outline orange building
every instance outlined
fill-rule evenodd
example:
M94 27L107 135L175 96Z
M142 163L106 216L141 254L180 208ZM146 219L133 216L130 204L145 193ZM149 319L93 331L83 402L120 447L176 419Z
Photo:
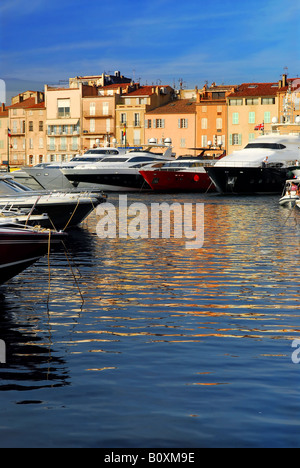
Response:
M226 100L227 96L235 90L235 86L231 85L225 86L218 86L213 82L209 88L205 85L202 90L199 91L197 96L196 111L197 130L196 139L196 146L204 148L211 145L228 151L227 130L227 104Z
M46 109L44 99L44 94L40 92L30 92L32 96L27 98L29 91L12 99L13 104L8 107L8 124L11 131L10 146L10 164L15 165L36 164L43 161L46 154L46 130L45 126L46 118ZM8 160L6 155L5 160Z
M173 151L178 156L189 154L197 155L191 148L195 148L196 144L196 104L195 100L183 99L174 100L165 105L148 112L145 115L145 144L149 143L150 140L154 139L157 144L163 144L166 139L171 140Z

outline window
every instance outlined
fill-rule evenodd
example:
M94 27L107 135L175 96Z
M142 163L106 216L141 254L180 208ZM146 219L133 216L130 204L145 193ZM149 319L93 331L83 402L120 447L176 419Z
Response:
M249 136L249 142L253 141L255 138L255 134L254 133L250 133Z
M216 128L219 130L221 130L223 126L222 119L223 118L217 118L216 121Z
M140 130L134 130L134 145L140 145L141 143L141 139Z
M201 139L201 143L203 148L207 147L208 138L207 135L202 135Z
M230 99L229 101L229 105L232 106L244 105L243 104L243 100L241 99Z
M42 149L44 148L44 139L43 138L39 138L39 148Z
M55 150L55 139L54 137L50 137L49 146L49 150Z
M127 120L127 114L125 113L121 113L121 124L126 124Z
M255 124L255 112L249 112L249 122L247 123L254 124Z
M232 123L235 125L239 124L239 113L236 112L232 114Z
M39 131L42 132L44 127L43 121L39 121Z
M67 141L66 137L62 137L61 140L61 145L60 150L66 151L67 149Z
M208 119L206 118L202 118L201 121L201 128L203 129L207 129L208 127Z
M202 112L205 113L207 112L207 106L202 106Z
M18 142L17 138L14 138L13 141L13 148L16 149L18 148Z
M180 142L180 146L181 148L185 148L186 146L186 139L185 138L181 138Z
M109 115L109 104L108 102L104 102L103 105L103 115Z
M259 99L257 98L249 98L247 99L246 100L246 105L258 105L259 103Z
M109 133L110 133L111 127L111 123L110 119L106 119L106 132Z
M238 146L242 145L242 135L240 134L230 134L230 145L240 145Z
M91 119L90 122L90 133L94 133L95 131L95 119Z
M139 113L135 113L134 116L134 125L135 127L139 127L140 125L140 115Z
M275 98L262 98L262 104L265 105L270 105L275 104Z
M70 99L59 99L57 100L58 112L58 117L61 118L66 117L70 117Z
M29 149L33 149L33 139L31 138L29 138Z
M145 128L152 128L152 120L150 119L146 119L145 122Z
M154 128L165 128L165 120L163 119L154 119L153 123Z
M96 107L95 103L90 103L90 114L91 116L95 116L96 114Z
M179 119L178 122L178 128L188 128L188 119Z
M271 113L269 112L264 112L264 123L271 123Z
M78 139L77 137L73 137L72 140L72 150L74 151L78 150Z
M29 131L33 131L33 121L29 121Z

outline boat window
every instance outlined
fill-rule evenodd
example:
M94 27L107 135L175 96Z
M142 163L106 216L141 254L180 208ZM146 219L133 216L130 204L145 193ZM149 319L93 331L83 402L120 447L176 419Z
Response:
M27 187L26 187L19 183L14 180L9 179L5 179L5 183L10 186L13 187L14 190L18 192L23 191L23 192L32 191L32 190Z
M250 143L244 148L247 149L273 149L278 150L285 149L286 147L285 145L278 143Z
M156 158L148 157L144 157L139 156L135 157L134 156L131 160L130 158L130 162L146 162L151 161Z
M125 157L118 158L116 157L109 157L104 159L100 162L106 163L107 162L125 162L129 159Z
M119 153L119 151L117 150L112 150L114 149L108 150L103 150L99 149L99 150L92 149L85 152L87 153L84 154L103 155L118 155Z

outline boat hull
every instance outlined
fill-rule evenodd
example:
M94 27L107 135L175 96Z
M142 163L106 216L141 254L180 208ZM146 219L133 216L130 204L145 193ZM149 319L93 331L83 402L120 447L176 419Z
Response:
M82 199L75 199L72 201L64 201L53 203L51 203L51 199L45 201L41 200L38 202L34 210L33 214L40 215L47 213L48 217L43 224L43 227L59 230L64 230L66 226L70 228L77 226L85 220L89 215L103 200L100 198ZM14 207L23 210L31 210L33 206L33 198L20 198L16 197L14 200L10 199ZM5 207L8 199L0 197L0 208Z
M109 191L149 191L151 189L138 170L134 171L126 171L122 170L114 171L110 171L104 170L100 172L94 171L90 171L89 173L81 172L78 169L77 173L73 172L72 173L64 172L65 176L73 183L75 187L79 184L91 184L106 192Z
M286 181L290 175L290 168L265 167L253 168L231 167L215 167L206 167L206 171L214 183L220 193L229 194L280 194L281 196Z
M164 192L201 192L199 193L217 191L209 176L206 172L196 172L174 171L169 171L161 170L157 171L153 170L146 171L141 170L140 172L153 191Z
M8 229L0 228L0 286L17 275L33 264L47 253L50 245L60 242L64 237L62 233L57 233L41 232L28 230Z

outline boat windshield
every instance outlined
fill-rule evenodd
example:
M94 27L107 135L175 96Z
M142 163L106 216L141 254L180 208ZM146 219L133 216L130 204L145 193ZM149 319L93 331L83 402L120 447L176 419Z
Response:
M286 148L286 146L282 144L278 143L250 143L244 148L247 149L268 149L281 150Z

